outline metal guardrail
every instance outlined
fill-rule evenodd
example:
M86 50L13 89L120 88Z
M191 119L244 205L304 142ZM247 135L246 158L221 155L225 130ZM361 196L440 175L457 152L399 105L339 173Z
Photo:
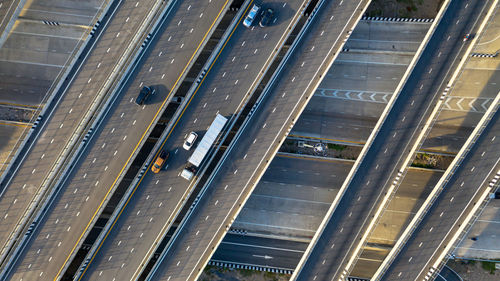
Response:
M16 169L17 170L35 142L34 140L38 137L47 123L43 121L43 116L46 116L45 120L49 119L48 117L52 114L62 98L62 93L54 105L51 104L55 98L58 92L60 87L64 81L63 77L67 76L72 69L71 65L75 64L76 60L81 54L90 40L90 36L87 35L87 39L83 42L81 39L86 35L82 35L82 37L79 41L79 45L75 46L74 50L78 49L77 53L73 52L73 56L67 59L67 67L66 72L60 72L56 78L48 91L53 93L46 96L46 100L41 102L47 105L42 108L40 113L36 118L36 120L25 138L16 151L16 152L8 166L0 178L0 184L4 180L7 174L12 167L16 160L27 143L30 141L31 137L38 125L42 125L36 132L30 145L26 150ZM3 264L14 239L13 234L16 236L13 231L8 239L6 245L3 246L0 252L0 262ZM107 6L98 14L93 19L100 17L101 20L111 6L111 0L109 0ZM5 184L4 188L0 196L2 196L15 173L14 171L11 176ZM18 230L22 221L19 221L14 231ZM100 21L96 19L96 26L98 26ZM92 47L94 46L97 40L94 40ZM81 63L78 68L80 70ZM75 79L73 76L71 80ZM70 83L68 85L64 91L66 90Z
M375 229L379 222L383 213L385 212L391 199L407 173L415 154L419 151L437 119L441 110L445 96L449 93L452 86L457 75L454 73L453 77L449 81L445 90L441 96L428 119L425 123L424 128L417 138L417 140L402 165L394 179L387 181L391 183L390 187L386 193L370 224L366 230L362 238L361 243L359 243L355 253L351 258L348 263L345 270L347 274L352 271L357 261L362 253L361 249L365 247L368 241L368 238ZM450 1L443 5L435 20L431 26L429 32L434 32L433 28L435 28L440 22L442 16L446 10ZM461 64L457 67L457 71L462 72L462 66L465 60L462 60ZM423 42L422 45L427 44L427 42ZM468 54L463 57L467 58ZM427 38L429 41L430 37Z
M55 109L62 98L62 93L58 100L52 105L65 80L73 69L77 60L81 57L83 52L93 37L98 27L99 28L104 16L105 16L114 2L120 2L123 0L106 0L97 14L90 21L94 23L91 31L87 33L83 33L70 55L66 60L64 67L65 71L60 71L47 91L48 95L45 95L40 104L36 108L40 113L32 118L29 122L33 124L22 141L17 142L11 152L15 151L7 167L0 176L0 187L8 173L13 167L21 153L30 139L35 140L41 132L45 124ZM24 156L19 162L18 165L20 165L24 158L31 148L34 142L32 141L29 148L26 149ZM78 68L79 70L85 59L84 58ZM91 49L98 40L94 40ZM37 134L35 136L31 137L36 130ZM13 176L15 172L14 172L9 176ZM8 184L6 182L4 190ZM40 124L42 127L37 129ZM10 159L10 153L8 157Z
M424 216L433 204L442 190L463 160L469 151L471 146L475 143L480 134L484 128L484 124L491 119L492 114L496 109L500 100L500 94L497 95L483 117L482 118L447 170L435 187L406 229L396 243L396 244L372 278L374 280L378 280L387 269L395 258L411 235L422 220ZM443 100L451 88L451 86L461 72L464 64L468 59L463 59L460 63L455 72L450 80L437 105L436 108L440 107ZM492 13L493 9L490 9L478 30L480 35ZM474 44L471 44L465 53L464 58L467 58L472 50ZM495 7L499 0L494 0L495 4L491 7ZM473 39L473 43L477 42L478 37ZM423 134L427 134L427 130L423 130ZM433 123L438 116L434 116Z
M493 194L498 187L500 182L495 178L500 176L500 170L493 170L491 174L488 177L492 174L495 175L491 181L487 182L488 186L484 192L480 196L479 200L480 202L474 206L470 213L468 218L465 218L465 223L462 223L452 240L445 248L436 262L432 266L432 268L436 268L438 272L444 267L448 259L451 258L451 254L449 252L456 248L463 240L486 206L491 199L488 195Z
M275 59L281 50L284 44L302 16L302 12L301 14L296 14L296 19L292 21L287 29L288 31L283 34L277 45L274 49L273 53L267 60L259 74L256 78L247 92L246 96L248 99L242 101L236 110L237 114L232 116L226 133L219 142L219 144L215 150L218 151L228 136L231 130L241 115L243 110L250 100L250 96L257 88ZM169 249L172 245L184 225L189 218L200 199L206 190L209 183L205 183L200 192L200 193L196 198L171 239L167 245L153 268L147 277L147 281L151 279L161 263ZM283 60L280 64L280 70L284 65L284 63L288 55L295 48L296 42L301 40L296 38L291 48L287 52ZM250 112L253 112L269 86L266 87ZM303 5L303 9L308 6L311 0L306 0ZM209 165L210 164L205 164L201 174L205 173ZM214 152L207 162L211 163L215 156ZM201 178L198 174L198 178L193 186L197 185ZM278 76L276 71L271 79L272 81ZM298 37L300 38L307 24L302 29ZM223 161L222 159L217 165L216 170ZM253 114L249 113L245 120L246 120ZM241 134L242 129L240 129L237 134ZM212 172L211 177L216 173ZM268 85L272 83L273 82L269 82Z
M57 187L63 179L61 178L67 171L85 146L88 140L92 135L95 129L94 125L100 122L104 112L108 108L110 100L117 94L116 87L121 81L126 73L128 72L132 62L139 56L150 36L149 34L144 35L144 31L150 26L152 21L160 8L164 4L162 0L158 0L148 14L136 33L131 39L120 59L108 76L86 113L73 132L71 137L59 155L56 161L22 216L18 222L7 243L6 248L8 249L15 248L12 253L9 251L3 253L12 256L8 260L1 273L0 277L5 276L10 269L13 261L17 260L17 256L26 245L40 218L44 214L51 203L48 199L52 198L59 190ZM20 239L18 238L22 232L26 234ZM35 211L37 213L34 219L30 219L35 215ZM32 220L32 222L28 224L28 220Z
M79 270L75 276L74 280L80 280L85 272L88 266L92 261L100 247L105 237L111 230L115 222L136 188L142 179L147 170L149 165L153 160L157 153L152 153L147 158L144 163L143 167L139 170L134 179L120 201L106 224L91 248L86 257L80 266ZM165 139L178 119L180 114L183 110L191 96L193 91L190 90L172 118L167 127L159 138L159 140ZM195 62L196 60L192 59L188 65L186 65L184 73L179 77L178 81L182 81L187 75L189 70ZM197 80L193 85L198 85L206 74L206 70L205 68L201 70ZM206 66L215 59L217 52L214 52L207 61ZM158 141L153 148L152 151L159 151L162 142ZM181 84L179 82L171 91L172 95L177 91ZM154 254L155 250L159 243L153 245L153 250L149 250L151 256ZM162 114L160 112L152 123L154 123L158 121ZM210 36L214 30L207 34L205 42L209 40ZM199 48L198 53L193 55L193 58L201 53L203 48ZM153 126L144 134L147 135L155 128ZM214 24L215 27L222 20L222 16ZM230 8L227 4L223 11L224 13ZM128 169L132 163L131 160L124 170ZM133 158L139 153L138 149L131 158ZM221 39L221 43L218 44L218 46L223 44L225 40ZM98 213L101 213L106 204L103 204L103 209ZM120 178L122 178L125 174L124 172ZM222 38L226 38L224 34ZM145 262L141 263L145 266ZM136 269L139 270L143 267ZM109 197L106 202L110 199ZM215 50L217 50L217 45Z
M414 156L422 146L433 126L437 121L439 114L442 110L445 98L452 89L455 81L464 71L463 65L466 63L470 53L471 52L475 42L481 37L477 36L473 42L471 43L464 56L464 59L460 61L459 65L449 81L445 90L441 96L432 113L429 117L429 121L426 123L422 132L417 139L418 140L410 151L406 160L400 169L397 175L393 181L391 187L384 198L380 208L376 214L372 223L373 227L367 229L359 249L361 249L367 244L367 239L373 231L381 218L381 214L387 209L389 201L394 195L395 191L406 174ZM346 270L350 272L361 255L361 251L358 251L355 256L351 259L351 267ZM439 270L435 273L438 274Z
M244 123L233 140L228 149L224 154L222 159L216 168L216 171L211 174L214 175L220 167L226 157L231 150L234 146L244 129L248 124L248 122L257 108L260 106L262 100L266 95L270 87L280 71L278 70L273 75L273 76L254 106L250 111L249 115L245 119ZM293 51L304 34L304 32L308 27L312 21L318 10L324 1L321 1L315 8L311 14L311 17L308 18L306 23L303 27L300 33L294 43L285 56L285 57L278 68L279 69L282 69L284 65L287 61ZM321 69L326 66L326 71L329 67L338 53L337 51L332 53L332 49L330 49L329 55L323 62L327 64L322 65L320 69L316 73L320 78L325 76L318 73ZM298 113L299 115L307 103L303 103L302 107L299 108ZM187 217L180 223L183 228L185 220L187 220L191 214L190 212ZM206 186L205 186L200 196L202 196L206 189ZM290 130L288 128L284 134L288 134ZM174 238L178 235L178 231L174 234ZM319 82L312 86L315 87L320 83ZM211 252L215 251L215 247L212 248ZM199 275L202 271L197 271ZM219 240L218 243L222 239L223 235ZM280 147L277 145L276 150ZM210 184L209 181L206 185ZM228 227L224 230L227 231ZM346 40L341 41L345 42ZM265 167L262 169L265 170Z

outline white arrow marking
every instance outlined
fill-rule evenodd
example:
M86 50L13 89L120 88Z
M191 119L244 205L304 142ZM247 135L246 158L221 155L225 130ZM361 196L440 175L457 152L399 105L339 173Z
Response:
M463 107L459 104L465 99L463 98L462 98L455 104L461 109L459 110L463 110Z
M449 96L445 101L444 104L447 108L447 109L451 109L451 108L448 103L451 99Z
M386 104L388 102L387 99L388 94L386 94L382 96L382 98Z
M468 104L471 109L471 110L476 112L477 110L474 108L473 103L478 99L475 98L473 99L472 100L469 104Z
M370 99L373 101L376 101L374 98L375 95L376 97L377 93L372 93L374 94L370 95Z
M352 92L346 92L345 95L347 99L352 99L349 94Z
M357 93L359 94L357 95L360 100L364 100L362 96L364 92L359 92L361 93Z
M273 259L273 257L267 255L261 256L263 255L251 255L254 257L268 259Z
M487 106L488 102L492 99L485 99L485 100L481 105L486 112L488 108Z

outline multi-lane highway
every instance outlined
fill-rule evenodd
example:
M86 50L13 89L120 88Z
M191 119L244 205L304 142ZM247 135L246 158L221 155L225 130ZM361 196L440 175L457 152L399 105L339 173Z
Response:
M333 200L346 175L353 165L353 161L338 159L319 158L297 155L288 155L278 153L265 173L231 227L240 230L263 235L274 235L286 238L302 239L302 241L308 241L314 234L329 206Z
M271 239L298 241L305 243L311 240L309 235L314 233L319 225L322 217L326 212L325 206L329 206L354 162L335 159L320 159L304 157L291 157L278 154L273 161L232 225L233 232L246 234L248 236L226 235L211 260L229 263L251 264L262 267L268 266L293 270L296 266L303 252L288 252L285 259L292 262L284 264L278 259L263 259L255 258L244 251L256 251L261 248L260 256L269 255L265 249L272 246ZM384 245L399 233L399 228L395 227L408 216L415 212L416 206L429 194L430 190L427 186L437 182L441 174L427 170L415 168L410 168L397 194L397 201L386 209L390 214L380 224L380 229L376 229L371 240L376 245ZM389 251L382 249L371 250L363 254L360 260L364 270L374 273ZM239 236L238 243L249 245L243 247L239 245L224 242L233 242L233 236ZM230 252L231 245L236 246L233 250L241 255ZM277 242L280 248L287 247ZM254 239L253 235L258 235L260 239ZM244 237L252 237L247 242ZM357 273L352 275L366 277ZM381 254L374 258L377 253Z
M86 58L86 63L79 69L70 86L60 100L56 101L53 109L46 112L43 121L41 129L39 128L37 140L26 144L31 148L21 164L12 177L7 177L2 184L2 195L0 199L0 212L3 219L0 228L0 243L2 247L2 258L4 258L14 239L18 230L17 226L22 227L25 217L29 217L32 208L48 191L51 170L58 170L56 161L60 160L60 156L65 146L69 144L75 129L82 120L106 82L111 72L124 53L124 47L130 43L130 36L126 35L138 31L147 14L153 7L153 0L140 6L130 3L123 3L111 22L108 23L107 28L93 48Z
M132 196L102 243L83 274L82 280L113 279L124 279L139 275L161 240L173 223L178 212L185 203L185 199L193 187L189 182L179 176L193 150L187 151L182 148L184 138L192 131L197 132L201 138L215 117L217 113L230 117L241 110L241 105L248 98L247 93L253 91L254 81L267 66L272 55L276 54L275 50L279 49L286 37L286 32L290 32L289 25L293 25L298 18L297 13L306 1L297 0L284 3L277 1L266 2L266 6L274 8L280 14L276 21L268 27L262 28L256 26L246 29L241 23L243 16L236 18L237 24L234 30L229 30L230 36L207 73L201 85L196 90L186 109L162 145L162 149L170 151L170 155L164 171L154 174L148 171L137 186ZM186 5L185 10L189 6L186 2L181 5Z
M485 9L494 0L463 3L452 1L408 80L357 169L333 204L318 237L307 250L304 243L250 236L225 235L244 205L257 208L276 199L270 194L250 196L268 166L359 19L369 1L345 2L320 1L321 8L307 24L307 33L301 34L277 76L272 79L273 87L264 90L264 98L259 100L204 187L200 198L182 222L148 278L166 280L195 280L213 253L213 261L263 266L291 270L304 252L296 279L344 279L351 269L358 243L393 178L398 182L405 171L396 171L413 153L418 134L436 102L469 43L461 40L465 33L474 33ZM146 138L229 7L230 0L209 1L202 4L194 0L160 2L149 0L148 4L127 2L120 4L106 28L69 85L67 92L44 118L41 129L15 173L3 183L0 198L2 258L9 254L16 235L35 210L44 214L43 219L35 221L36 231L28 231L29 242L15 249L0 279L49 280L61 278L79 248L116 189ZM147 173L141 172L124 199L125 206L115 211L118 217L110 221L103 240L98 240L76 280L98 280L137 279L170 227L180 219L177 215L196 186L196 182L188 182L178 176L191 152L181 149L186 134L195 130L201 137L217 113L225 115L233 122L260 80L309 1L297 0L288 2L248 0L236 18L237 26L227 31L214 60L181 107L179 119L174 119L158 144L171 154L164 171L153 175L149 170L151 163L146 163ZM488 188L495 187L500 176L500 152L496 152L499 115L498 111L473 148L387 272L381 280L423 279L436 274L445 252L436 250L456 241L454 234ZM108 97L121 77L126 77L85 150L78 157L61 183L54 184L64 168L66 148L72 141L75 128L97 107L94 100ZM275 8L278 16L269 27L244 28L240 23L253 3ZM138 53L139 45L128 39L145 37L150 25L144 25L161 11L168 11L153 42L129 70L127 58ZM144 85L155 87L156 93L144 106L136 106L133 101ZM379 262L386 253L366 250L361 258ZM31 207L45 202L46 198L55 199L42 211ZM309 213L325 213L325 206L314 205ZM352 94L335 91L335 98L350 99ZM338 127L337 122L346 118L336 116L327 123ZM362 133L370 132L373 123L366 126L361 122ZM47 196L54 187L60 187L56 196ZM0 4L0 16L11 13ZM359 131L350 135L351 141L360 137ZM365 42L353 41L354 49ZM334 196L338 191L336 186L330 188ZM297 182L310 182L309 176ZM441 221L445 215L447 224L443 227ZM301 124L303 132L308 130L307 125ZM468 181L470 188L463 188Z
M241 129L223 158L223 163L204 189L201 199L182 225L162 255L161 262L149 278L153 280L195 280L200 273L255 186L269 164L292 125L323 78L351 30L355 27L368 2L362 1L340 2L324 1L319 7L299 43L291 48L292 52L286 61L286 65L278 76L278 81L261 102L246 125Z
M377 276L377 280L423 280L435 275L442 259L448 257L444 254L453 249L456 241L454 236L461 233L460 227L469 223L468 215L474 211L474 207L479 206L484 198L484 193L496 189L500 175L500 135L500 111L496 111L486 127L449 180L442 188L442 190L422 220L387 270L385 274ZM499 109L497 104L495 110Z
M142 65L126 85L124 90L114 103L102 125L78 163L35 234L35 238L27 247L11 274L11 278L18 279L23 278L43 280L51 280L60 276L87 234L102 208L111 195L116 181L138 147L140 142L144 140L146 132L171 96L171 91L189 68L189 64L193 62L207 40L209 34L228 7L228 1L214 1L195 6L195 1L186 1L180 5L170 6L166 19L159 31L160 36L155 40L140 63ZM120 7L114 18L116 25L122 26L132 20L130 15L152 8L144 4L140 6L133 2ZM143 85L153 85L157 93L142 106L138 106L134 101ZM130 31L108 28L107 32L116 32L110 35L114 38L126 37ZM133 11L137 5L141 10Z
M14 22L19 14L26 0L8 0L0 2L0 47L2 46L8 36L10 29L14 24Z
M0 101L20 105L38 107L44 107L50 96L56 94L60 81L69 76L68 72L78 67L82 60L78 58L82 53L84 56L97 37L88 36L98 19L102 28L109 17L104 16L110 7L117 6L108 4L114 1L106 0L93 1L93 5L89 5L83 1L71 2L69 6L67 0L37 0L28 2L22 9L21 15L8 35L7 39L0 49ZM3 5L8 5L4 0ZM60 25L52 25L48 23L52 23Z
M310 249L303 258L304 263L299 264L296 274L298 280L337 280L346 277L352 268L347 268L350 260L355 258L354 254L359 250L361 240L382 197L392 183L392 179L399 180L404 171L397 171L403 164L415 143L434 106L445 89L447 79L450 79L451 72L455 70L468 45L462 39L464 34L473 33L482 10L491 2L474 1L467 3L452 1L448 7L420 57L379 130L352 178L348 178L345 184L345 188L333 204L330 215L325 218L325 224L311 245Z
M350 142L363 143L367 140L380 115L398 84L420 43L431 23L413 23L365 21L361 20L346 43L345 49L350 49L350 51L340 53L321 84L297 122L292 129L291 135L295 135Z

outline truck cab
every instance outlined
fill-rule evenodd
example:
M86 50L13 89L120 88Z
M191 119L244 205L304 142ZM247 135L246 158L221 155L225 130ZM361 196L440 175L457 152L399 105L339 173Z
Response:
M181 177L189 181L191 181L193 178L196 170L191 167L187 166L188 167L184 168L181 174Z

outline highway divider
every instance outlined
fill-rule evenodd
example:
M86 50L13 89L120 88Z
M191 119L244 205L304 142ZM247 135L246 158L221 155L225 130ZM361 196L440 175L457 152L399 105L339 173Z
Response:
M96 96L86 113L73 132L71 137L57 158L55 163L37 191L11 235L3 253L4 262L3 269L0 273L0 280L6 278L22 251L27 245L39 223L48 210L53 200L60 190L75 162L80 156L98 126L118 95L117 86L121 84L130 71L133 64L143 53L151 36L145 30L151 30L158 15L165 12L173 0L166 3L161 0L157 0L137 31L130 41L122 55ZM72 84L68 82L67 87Z
M479 189L474 198L469 202L469 206L474 201L472 209L467 214L465 218L462 222L456 229L450 229L448 234L453 233L453 236L440 253L431 267L439 272L445 265L450 252L457 247L464 238L469 230L477 220L484 209L491 199L489 196L494 194L493 192L497 189L499 183L498 178L500 178L500 168L497 161L497 165L491 171L490 175L483 181L483 185L486 185L483 192L479 193ZM488 178L493 178L489 181L487 181Z
M291 54L294 50L307 30L318 10L325 1L319 1L312 11L311 16L307 18L305 24L301 27L296 39L294 41L292 45L286 53L284 57L280 62L277 71L275 71L267 84L261 94L249 110L246 115L241 115L242 121L242 125L238 130L236 135L232 140L227 150L223 152L222 159L217 164L215 168L207 182L203 187L197 198L201 198L227 157L244 130L249 123L249 121L261 103L261 102L268 93L281 70L289 59ZM157 263L148 277L148 280L151 280L154 273L158 268L162 261L166 256L169 249L189 219L193 212L192 211L197 205L198 200L196 200L190 208L189 212L183 219L180 225L164 251L160 257L160 261ZM219 243L224 236L224 233L229 230L229 226L227 226L222 234L219 231L210 243L213 247L201 257L200 258L196 268L191 272L196 276L189 276L195 278L203 271L201 270L215 250L217 246L213 246L212 242ZM327 71L332 62L333 64L333 57L331 61L326 68ZM244 202L239 204L236 201L235 204L242 206ZM232 219L237 215L230 214ZM304 108L306 103L304 103L302 109ZM363 13L360 13L360 18ZM239 212L240 208L236 211ZM319 77L323 77L321 74Z
M167 245L160 255L159 261L155 263L150 273L148 274L147 279L151 279L161 262L164 258L185 222L192 213L193 210L209 184L203 181L203 176L208 176L210 177L215 173L205 174L211 165L220 165L217 163L212 162L216 158L217 152L220 152L223 144L227 139L230 133L234 128L248 105L254 97L255 92L264 79L268 71L274 64L276 59L280 53L302 17L302 12L295 15L287 28L287 32L283 34L275 47L271 56L269 56L258 75L252 83L243 100L241 101L236 110L236 114L231 117L224 134L208 160L201 172L197 175L198 177L194 184L189 189L191 194L195 186L204 183L199 193L190 205L183 208L189 208L173 236L168 242ZM304 10L308 7L311 0L305 0L300 10ZM262 95L259 95L257 101L261 99ZM281 60L280 67L284 63ZM287 55L290 51L290 48L287 52ZM274 72L273 77L277 74ZM185 196L185 200L189 199ZM154 242L159 244L159 241ZM293 41L296 42L297 38ZM179 212L183 209L179 209Z
M68 59L66 72L60 74L55 80L48 92L52 92L48 96L47 100L44 102L45 106L43 107L22 143L16 146L18 147L8 166L5 171L0 177L0 183L3 187L0 196L5 192L12 178L34 144L36 140L47 124L46 122L55 110L62 98L64 93L67 89L75 77L74 75L69 79L61 79L68 76L72 73L77 73L88 55L93 48L101 34L100 32L94 40L91 40L91 36L87 36L86 42L78 41L81 43L77 51L73 56ZM2 267L7 255L11 249L11 246L15 239L15 235L12 233L0 252L0 264ZM104 21L104 25L108 24L108 20L107 14L110 9L117 7L110 1L105 7L94 19L101 18L95 22L98 27L100 21ZM71 66L76 64L77 57L81 57L83 51L88 47L88 51L75 70ZM66 83L64 89L61 89L63 83ZM115 12L114 8L111 14ZM21 157L18 162L18 157ZM25 146L30 143L28 147ZM89 43L92 45L88 46Z
M70 255L67 259L64 266L59 273L64 273L68 268L81 247L96 221L98 220L118 186L133 162L132 160L140 153L140 148L146 141L145 136L149 135L155 127L151 125L156 123L161 117L175 93L179 89L181 85L180 81L183 81L196 61L196 59L204 48L200 48L205 45L215 29L210 29L202 40L193 54L190 60L178 78L174 86L170 91L157 112L154 118L143 134L141 140L136 146L125 165L109 190L88 224L84 232L80 237L77 244L73 248ZM142 48L148 48L148 42L154 39L157 35L161 27L167 19L171 10L177 4L177 0L170 0L165 8L155 21L151 28L152 32L148 34L148 38L143 44ZM91 259L85 259L82 263L80 270L75 274L81 278L81 274L83 274ZM127 194L122 199L119 203L118 209L121 209L120 204L124 203L123 199L134 189L135 183L133 182L127 190ZM134 71L128 71L129 75L120 82L122 89ZM135 61L133 69L137 66L145 53L145 49ZM136 180L140 180L147 168L143 168L139 172ZM106 227L110 227L116 222L110 219L103 230L106 230ZM107 232L102 230L96 242L100 245L99 239L106 239L101 236ZM150 157L156 157L156 154L151 154L146 161L146 167L151 161ZM98 251L94 244L89 253ZM226 12L229 7L226 2L225 8L220 13ZM219 22L223 17L218 17L214 24ZM112 213L112 217L117 214L116 210ZM180 107L185 104L184 100ZM179 113L178 109L175 114Z
M207 68L203 68L192 87L170 121L152 150L157 152L149 155L139 171L114 210L111 216L87 254L75 275L73 280L80 280L83 276L110 232L142 180L144 175L150 167L156 157L159 153L165 142L192 98L194 90L201 82L207 73ZM209 40L216 28L212 28L207 33L181 74L176 83L163 103L161 108L150 124L156 123L161 117L163 112L174 94L181 86L181 82L186 78L191 67L196 63L196 59L202 51L205 45ZM210 65L214 61L223 45L224 45L231 32L236 27L233 23L225 32L221 39L208 59L206 65ZM153 244L134 276L139 275L147 264L147 260L154 254L155 250L158 245ZM122 170L119 177L112 186L112 190L116 189L119 183L130 167L133 161L128 161ZM213 27L217 27L224 15L230 7L228 0L224 7L220 12L219 15L213 23ZM107 203L111 198L109 195L101 204L99 209L93 219L93 222L97 221L100 215L105 208ZM155 127L150 125L143 136L149 135ZM86 235L81 237L78 245L75 249L80 248ZM136 149L129 159L134 159L140 151ZM143 137L142 142L137 145L137 148L147 140ZM76 255L76 251L73 249L72 256ZM92 229L88 228L86 234ZM65 265L68 267L69 263Z
M429 29L398 85L381 115L364 146L353 167L350 171L335 198L325 217L319 226L318 229L306 251L293 274L291 280L293 280L297 277L315 246L324 229L335 211L343 196L360 166L373 142L394 104L402 89L405 84L428 43L443 15L451 0L448 0L442 4L442 7ZM344 269L342 275L346 278L347 273Z
M486 125L496 110L500 99L500 92L495 98L486 112L481 119L444 174L433 189L419 210L415 215L390 252L372 278L372 280L379 280L395 258L434 202L441 191L454 173L465 157L470 148L475 142ZM411 157L423 142L437 118L446 96L448 94L459 75L462 71L464 64L468 61L468 57L480 36L476 36L472 41L448 83L446 88L435 107L432 113L424 127L416 142L400 170L401 171L406 170L408 163L412 158ZM395 187L394 183L386 194L380 207L377 211L375 218L371 221L374 225L381 212L386 208L390 198L392 197ZM499 0L494 0L487 14L478 30L478 34L481 34L493 12L493 11ZM368 228L367 235L371 231Z
M71 54L66 61L64 65L64 71L60 71L47 91L48 93L36 108L40 112L30 122L32 125L28 132L21 142L18 141L11 152L15 151L6 169L0 176L0 186L4 188L0 193L0 197L7 187L12 177L20 166L44 127L47 121L52 114L62 98L63 94L74 79L74 74L78 73L79 70L100 36L101 32L96 31L103 30L107 24L110 17L108 14L110 10L116 8L122 0L106 0L99 11L94 17L92 21L94 24L91 32L82 34ZM4 181L7 176L10 177L5 184ZM29 147L25 146L30 143ZM83 52L87 52L84 56ZM22 159L17 159L22 156Z
M209 154L211 155L204 165L202 170L197 175L197 179L192 183L191 183L183 197L183 199L176 207L169 224L182 212L182 210L189 207L188 213L190 213L199 199L200 195L192 197L196 187L203 182L203 178L210 166L216 156L216 152L220 150L223 144L230 133L242 111L252 98L256 90L265 76L287 41L300 19L300 15L298 12L288 26L287 31L283 34L273 50L272 54L267 59L256 78L255 78L246 94L235 111L235 114L230 117L229 126L228 124L224 130L224 134L220 139L217 146ZM164 238L171 225L165 225L161 232L155 240L154 247L155 249ZM204 75L207 75L209 70L209 63L204 69ZM243 5L249 7L253 1L248 1ZM304 0L303 8L304 7L312 0ZM197 83L202 83L204 79L197 79ZM246 13L246 9L241 8L240 12ZM195 87L191 88L191 90L197 89L198 85ZM160 263L156 263L153 269ZM190 205L185 205L191 202L193 203ZM149 263L154 263L151 259Z

